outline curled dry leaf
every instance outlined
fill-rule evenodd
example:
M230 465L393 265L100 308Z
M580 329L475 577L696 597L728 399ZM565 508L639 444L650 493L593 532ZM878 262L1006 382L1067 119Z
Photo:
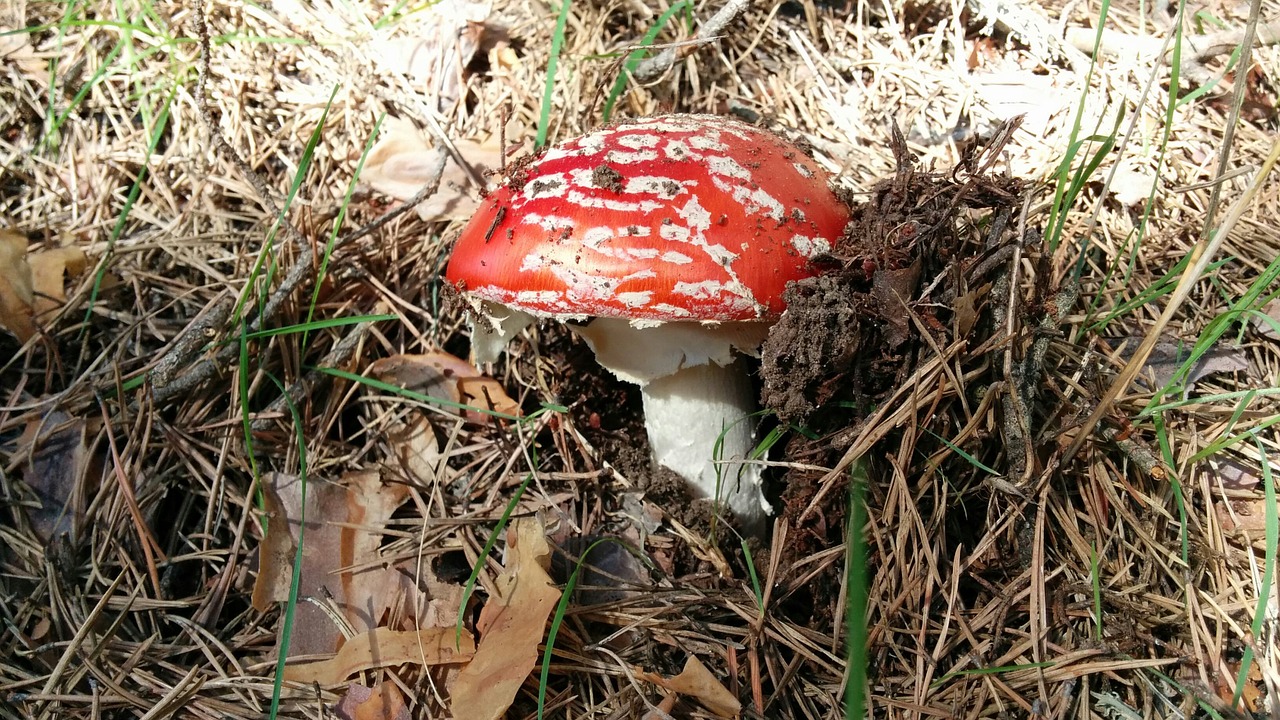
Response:
M491 13L491 2L470 0L435 0L396 24L409 32L412 36L392 39L375 38L376 51L380 52L389 69L404 74L417 88L436 98L437 107L445 108L458 101L466 69L479 49L494 41L488 37L490 28L486 23Z
M41 251L28 255L26 237L10 231L0 231L0 326L12 333L23 343L36 334L41 317L61 307L66 301L64 285L66 276L76 277L84 271L87 260L82 250L70 247Z
M508 531L508 545L504 570L494 583L494 594L482 610L476 627L481 639L474 657L458 675L450 689L452 710L456 720L497 720L504 717L519 689L535 666L548 619L561 595L548 574L551 552L540 519L518 518Z
M299 599L328 595L349 626L358 633L378 626L388 607L399 599L387 596L387 588L402 587L397 578L387 579L399 570L383 566L379 554L385 523L408 497L409 489L401 482L384 482L377 471L351 473L337 483L312 478L307 485L302 565L298 591ZM303 504L301 483L296 476L276 474L267 477L263 487L268 513L267 533L260 550L260 569L253 591L254 609L265 610L271 602L287 601ZM309 602L298 602L288 655L330 654L338 648L343 636L324 611Z
M706 667L694 655L690 655L681 673L670 678L665 678L658 674L645 671L640 668L635 668L637 677L676 693L694 698L707 709L719 717L736 717L741 711L741 704Z
M428 665L439 665L465 662L475 651L474 641L469 634L464 632L459 642L454 628L426 628L419 630L396 631L384 626L351 637L334 656L326 660L287 665L284 671L284 680L305 683L317 683L323 686L339 685L353 674L371 669L409 664Z
M408 201L427 183L436 160L435 152L410 123L401 120L390 122L388 130L369 153L362 176L363 180L376 190L402 201ZM423 220L462 220L470 217L478 205L479 193L466 170L451 156L447 161L437 190L414 209ZM482 143L466 140L455 140L453 144L459 155L480 176L498 170L502 165L501 149L495 138Z
M25 508L34 532L44 541L71 532L77 526L87 492L85 485L92 477L90 469L99 459L94 457L88 446L85 420L71 416L59 410L53 410L44 416L30 421L19 441L19 447L31 454L23 468L23 480L36 496L39 506Z
M515 416L520 414L520 405L508 395L500 383L484 375L468 362L443 352L434 352L420 355L397 355L375 361L366 371L375 378L411 391L489 411ZM486 413L468 410L465 415L470 422L486 423L491 416Z
M372 688L356 683L350 683L346 692L334 710L334 715L340 720L411 720L411 716L402 694L397 685L390 682L382 682Z

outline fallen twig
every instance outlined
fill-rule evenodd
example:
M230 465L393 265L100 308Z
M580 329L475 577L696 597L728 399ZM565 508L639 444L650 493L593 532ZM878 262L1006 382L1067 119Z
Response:
M1244 42L1247 27L1213 33L1184 35L1179 72L1194 82L1202 83L1210 79L1211 75L1205 66L1206 62L1218 56L1232 52ZM1131 35L1117 30L1104 29L1096 49L1100 54L1115 55L1126 53L1148 56L1157 56L1169 63L1173 58L1166 39ZM1098 36L1095 28L1072 27L1066 31L1066 40L1069 45L1085 53L1093 54ZM1280 21L1257 26L1254 46L1280 45Z
M691 43L683 43L678 47L668 47L658 54L639 63L632 76L639 82L648 82L655 79L672 67L676 60L688 56L700 45L716 39L721 31L750 6L750 0L728 0L724 6L700 26Z
M360 346L370 330L372 323L361 323L356 325L336 343L326 356L318 363L316 367L288 388L287 392L273 401L252 421L251 426L254 431L267 430L279 416L290 404L295 404L317 385L332 378L328 373L323 372L320 368L333 368L343 364L351 357Z
M278 218L285 234L297 248L297 257L284 278L255 316L246 323L247 331L256 331L277 314L298 288L313 273L314 247L281 212L272 199L270 189L265 182L218 132L209 112L206 89L210 60L210 41L206 21L202 10L197 12L196 19L200 50L196 96L196 108L217 149L231 160L256 190L266 209ZM200 340L226 320L231 310L214 306L206 310L192 322L157 365L162 372L152 379L153 401L162 403L188 391L227 367L239 350L235 345L229 345L192 365L183 373L175 376L176 369L184 364ZM437 157L427 182L409 202L387 213L365 226L334 239L333 250L376 230L416 205L437 190L448 155L442 150Z

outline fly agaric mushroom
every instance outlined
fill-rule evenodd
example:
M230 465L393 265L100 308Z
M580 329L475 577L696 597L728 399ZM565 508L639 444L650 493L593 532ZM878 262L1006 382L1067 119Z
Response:
M702 496L723 500L748 531L759 533L771 508L764 495L759 465L742 462L753 448L755 397L750 377L733 351L756 355L769 327L784 310L782 295L787 282L813 275L812 258L829 250L849 219L849 210L829 188L828 175L803 151L768 131L730 119L707 115L667 115L628 121L561 143L518 167L506 184L488 195L459 236L445 275L471 305L473 353L477 362L493 362L511 337L539 317L564 321L591 346L599 362L622 380L641 385L647 432L656 462L684 477Z

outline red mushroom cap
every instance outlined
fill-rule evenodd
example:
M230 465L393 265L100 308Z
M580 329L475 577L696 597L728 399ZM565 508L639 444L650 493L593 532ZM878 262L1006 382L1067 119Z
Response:
M655 321L695 320L706 321L754 320L776 317L784 310L782 294L787 282L812 275L811 258L829 250L849 219L849 211L830 190L828 174L801 150L770 132L731 119L707 115L670 115L639 119L601 129L549 149L485 199L460 235L446 271L446 279L468 294L543 317L614 317Z

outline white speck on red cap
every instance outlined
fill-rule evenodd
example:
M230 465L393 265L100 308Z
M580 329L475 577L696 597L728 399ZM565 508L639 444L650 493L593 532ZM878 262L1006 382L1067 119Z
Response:
M459 237L445 277L467 294L537 315L561 317L616 317L644 321L695 320L718 321L765 319L780 314L785 283L813 274L810 259L829 250L848 220L848 210L829 189L827 174L799 149L767 131L727 118L713 116L671 115L626 122L576 138L550 149L526 165L509 184L488 195Z

